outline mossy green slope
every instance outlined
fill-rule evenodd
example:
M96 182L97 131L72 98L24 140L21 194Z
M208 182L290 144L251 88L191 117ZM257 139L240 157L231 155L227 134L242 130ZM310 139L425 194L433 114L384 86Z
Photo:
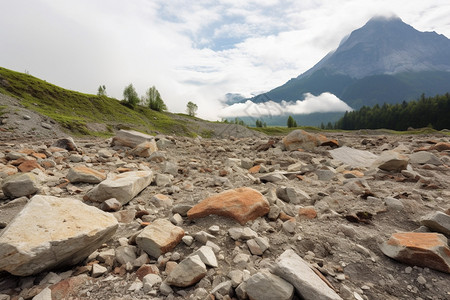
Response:
M193 136L197 134L189 128L188 122L170 113L154 111L148 108L140 106L133 110L121 104L119 100L107 97L81 93L62 88L27 74L17 72L0 67L0 93L18 98L25 107L53 119L73 134L88 135L112 135L112 128L130 128L150 133L177 134L175 135ZM107 124L111 132L96 133L90 132L85 125L90 122Z

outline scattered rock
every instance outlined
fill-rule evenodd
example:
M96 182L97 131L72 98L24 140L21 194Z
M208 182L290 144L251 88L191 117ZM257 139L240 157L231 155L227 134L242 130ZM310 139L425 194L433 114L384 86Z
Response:
M153 171L134 171L132 172L127 172L117 175L113 178L104 180L85 195L84 199L95 202L102 202L111 198L116 198L122 205L127 203L152 182L153 178Z
M265 215L269 212L269 204L263 195L254 189L248 188L237 188L239 189L229 190L205 199L189 210L187 214L190 219L205 217L213 214L232 218L239 222L242 225L249 221Z
M342 300L342 298L332 289L317 275L311 269L307 262L306 262L292 250L286 250L277 258L274 269L274 274L280 277L290 283L295 287L298 294L306 300L323 299L337 299Z
M2 188L3 192L7 197L12 198L16 198L31 195L35 193L39 190L39 184L37 179L35 175L31 173L19 173L8 177L3 180L2 184Z
M81 166L75 166L77 167L72 167L69 171L67 175L67 179L72 183L76 183L80 182L85 183L99 183L107 178L105 174L87 167Z
M145 142L149 142L154 141L155 138L153 136L149 135L139 132L131 130L119 130L116 134L112 141L112 145L115 146L124 146L132 148L134 148L141 144Z
M406 232L402 233L396 233L392 234L389 240L381 244L380 248L384 254L396 260L412 265L431 268L437 270L448 273L450 273L450 249L447 243L447 238L441 234L435 233Z
M131 150L131 155L142 157L150 157L152 153L156 152L158 149L155 141L153 138L153 140L142 142L144 143L141 143Z
M180 242L184 235L184 230L181 228L174 225L169 221L164 219L158 219L144 229L136 238L136 242L139 247L140 248L153 257L158 258L160 255L172 250Z
M432 153L424 151L420 151L414 153L410 155L410 163L413 164L424 164L441 165L443 164L439 158L435 155Z
M206 276L207 270L205 265L202 261L199 256L195 255L187 258L180 262L172 271L168 276L165 282L170 285L180 287L185 287L190 286L196 283Z
M408 164L409 158L406 156L397 152L393 151L386 151L381 154L381 155L374 163L374 165L378 167L380 169L386 171L395 172L399 172L406 169Z
M426 226L430 229L434 231L442 233L446 235L450 236L450 215L448 215L442 212L435 212L424 216L421 220L421 224Z
M320 145L319 139L314 135L307 132L303 130L292 130L282 141L285 147L289 151L303 149L307 151L312 151L316 147Z
M74 141L72 137L69 137L65 138L59 139L51 145L53 146L51 147L55 147L67 150L68 151L77 151L77 146Z
M361 150L355 149L345 146L339 148L328 151L333 158L333 159L337 160L346 164L353 167L370 167L378 158L378 156L368 151Z
M250 299L267 300L277 299L281 300L285 299L288 300L292 299L294 293L294 289L293 285L278 276L274 275L267 271L261 271L252 276L247 280L245 285L245 289Z

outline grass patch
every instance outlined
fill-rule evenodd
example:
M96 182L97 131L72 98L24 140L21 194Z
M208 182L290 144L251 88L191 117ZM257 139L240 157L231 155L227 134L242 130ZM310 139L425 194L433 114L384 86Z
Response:
M193 136L197 135L188 127L189 119L198 119L182 114L183 119L169 113L153 111L149 108L139 106L133 110L125 106L118 100L110 97L88 94L67 90L30 75L13 71L0 67L0 92L19 99L26 108L49 117L75 135L109 135L109 133L95 133L88 130L86 126L88 122L104 123L111 128L122 129L132 129L153 134L161 133L174 135Z

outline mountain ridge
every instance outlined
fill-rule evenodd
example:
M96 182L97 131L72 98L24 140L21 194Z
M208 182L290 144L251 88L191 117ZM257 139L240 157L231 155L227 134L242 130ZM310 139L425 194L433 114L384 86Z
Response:
M309 70L264 94L259 95L249 99L257 103L269 100L277 102L302 100L305 93L311 93L317 95L326 92L331 92L352 107L356 109L364 105L371 105L387 103L397 103L407 100L417 99L422 93L433 95L450 91L450 40L443 35L435 32L420 32L404 22L398 17L373 17L363 26L353 31L345 38L341 42L338 48L330 52ZM433 79L431 83L429 78Z

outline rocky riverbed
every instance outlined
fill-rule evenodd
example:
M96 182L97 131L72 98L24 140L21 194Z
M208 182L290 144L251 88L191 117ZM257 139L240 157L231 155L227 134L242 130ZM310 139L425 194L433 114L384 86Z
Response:
M0 147L0 299L299 299L450 299L450 250L447 239L450 234L450 137L445 135L387 135L356 133L327 133L327 137L297 130L286 137L250 137L218 139L187 138L161 135L154 137L121 130L114 139L85 140L72 138L8 141L2 140Z

